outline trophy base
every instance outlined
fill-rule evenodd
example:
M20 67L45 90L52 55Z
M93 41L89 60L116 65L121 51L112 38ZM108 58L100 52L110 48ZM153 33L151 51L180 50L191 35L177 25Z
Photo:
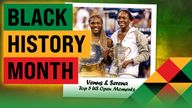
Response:
M79 75L81 77L104 77L105 75L104 74L104 70L100 68L99 69L99 64L95 64L97 65L86 66L88 65L83 65L81 68Z

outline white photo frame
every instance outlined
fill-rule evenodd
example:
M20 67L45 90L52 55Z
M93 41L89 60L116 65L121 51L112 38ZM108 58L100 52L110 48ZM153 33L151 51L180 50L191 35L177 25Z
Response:
M88 97L107 98L126 98L130 96L135 91L148 79L146 78L136 78L132 79L122 78L83 78L79 77L79 84L67 84L63 85L63 96L66 97ZM150 58L151 56L150 63L150 75L149 77L155 72L156 68L156 21L157 9L157 5L155 4L121 4L103 3L66 3L69 4L73 4L73 7L83 7L90 8L88 7L107 8L122 8L120 9L128 8L132 8L143 9L147 8L151 9L151 47ZM126 83L128 84L124 86L122 85L112 85L114 84L109 82L115 82ZM89 85L88 82L91 81L95 82L95 85ZM122 89L116 90L112 90L116 87L117 89L118 87ZM106 80L108 83L108 85L105 85ZM102 81L102 85L101 83Z

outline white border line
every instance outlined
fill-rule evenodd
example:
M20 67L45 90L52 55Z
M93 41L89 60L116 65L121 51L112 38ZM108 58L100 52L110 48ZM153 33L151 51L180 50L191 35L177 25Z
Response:
M157 22L156 24L157 18L156 19L157 13L157 5L153 5L151 6L152 12L152 18L150 19L152 19L151 23L152 21L151 30L151 59L150 63L151 61L151 65L150 69L151 71L150 72L150 77L156 70L156 28Z

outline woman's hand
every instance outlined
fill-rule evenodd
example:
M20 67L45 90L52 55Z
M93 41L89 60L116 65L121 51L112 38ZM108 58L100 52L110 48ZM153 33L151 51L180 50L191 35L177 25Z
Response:
M133 64L133 60L131 59L132 60L127 60L123 62L122 67L122 68L126 68L128 66L126 65Z
M102 53L102 57L106 58L110 53L110 49L105 49L107 50L103 50Z

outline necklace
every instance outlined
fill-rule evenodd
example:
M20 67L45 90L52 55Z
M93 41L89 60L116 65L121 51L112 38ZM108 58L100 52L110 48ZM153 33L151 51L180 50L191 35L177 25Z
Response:
M93 42L98 43L100 39L100 37L98 36L93 36Z
M124 39L128 31L128 30L124 31L125 32L120 31L118 32L117 41L118 43L122 43L123 39Z

